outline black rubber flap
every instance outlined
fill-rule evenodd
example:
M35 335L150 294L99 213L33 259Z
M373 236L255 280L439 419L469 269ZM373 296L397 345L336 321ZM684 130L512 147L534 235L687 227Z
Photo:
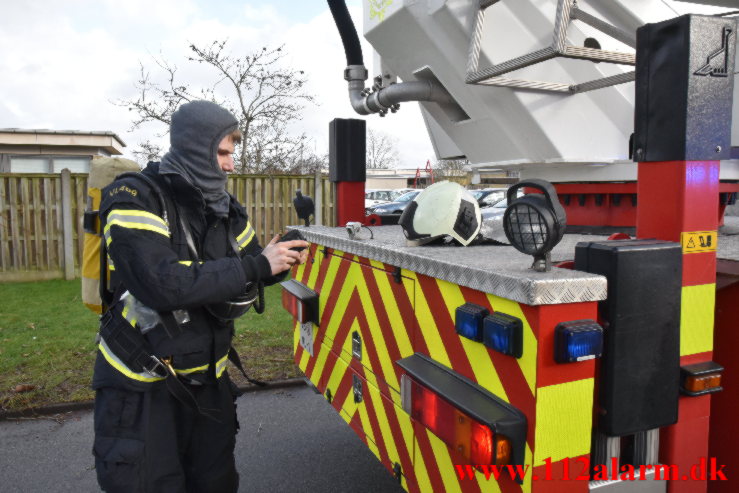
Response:
M336 118L329 123L329 177L331 182L366 182L366 120L354 119L342 119Z
M413 355L397 361L398 365L416 380L474 419L490 427L495 433L506 436L510 441L512 449L511 454L511 465L523 465L524 461L527 427L527 418L522 412L475 383L463 376L419 353Z
M608 282L608 298L599 303L599 319L604 328L604 345L597 385L599 389L599 407L598 428L609 436L622 436L675 423L677 419L680 373L679 349L682 266L682 250L680 244L655 240L624 240L582 243L576 246L575 269L605 276Z

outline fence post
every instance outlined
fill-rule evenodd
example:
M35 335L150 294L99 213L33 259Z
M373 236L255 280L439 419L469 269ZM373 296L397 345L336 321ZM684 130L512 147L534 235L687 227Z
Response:
M314 191L313 195L315 199L314 200L315 211L314 216L314 224L320 226L323 224L322 218L323 216L323 197L322 174L320 169L316 169L315 174L314 187Z
M72 220L71 199L72 190L71 187L71 171L66 168L61 171L61 185L62 205L61 209L62 217L63 242L64 260L64 275L66 280L73 280L75 276L74 269L73 234Z

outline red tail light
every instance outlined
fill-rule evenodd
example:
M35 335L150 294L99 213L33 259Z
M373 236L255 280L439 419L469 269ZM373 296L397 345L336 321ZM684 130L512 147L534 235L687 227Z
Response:
M298 298L287 290L282 290L282 304L285 309L296 318L299 322L303 323L305 322L304 318L305 310L303 310L302 304Z
M411 403L404 402L404 408L410 409L412 418L429 428L436 436L467 459L470 464L494 464L503 465L508 463L510 459L510 445L507 438L501 435L497 435L490 427L476 420L457 408L437 394L406 375L403 376L404 398Z
M434 431L438 430L437 424L439 420L438 397L434 393L427 391L420 385L412 385L412 400L411 400L413 411L412 416L423 423Z

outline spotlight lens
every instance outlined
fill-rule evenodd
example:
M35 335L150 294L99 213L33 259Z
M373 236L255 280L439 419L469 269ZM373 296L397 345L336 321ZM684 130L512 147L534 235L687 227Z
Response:
M531 255L537 255L543 252L547 244L550 237L550 232L545 220L541 214L537 209L526 203L520 204L513 204L506 213L507 229L510 234L509 239L515 247L524 253Z

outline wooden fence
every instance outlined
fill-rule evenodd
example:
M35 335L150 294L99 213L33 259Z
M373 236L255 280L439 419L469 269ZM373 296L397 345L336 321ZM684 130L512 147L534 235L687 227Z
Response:
M0 174L0 282L40 280L58 278L72 278L79 275L83 244L82 216L86 205L87 174L70 174L66 169L61 174ZM318 175L296 176L230 175L227 188L246 208L252 224L256 229L260 243L264 245L276 234L285 231L285 226L300 224L291 202L298 188L312 197L316 205L316 224L334 225L334 188L326 177Z

